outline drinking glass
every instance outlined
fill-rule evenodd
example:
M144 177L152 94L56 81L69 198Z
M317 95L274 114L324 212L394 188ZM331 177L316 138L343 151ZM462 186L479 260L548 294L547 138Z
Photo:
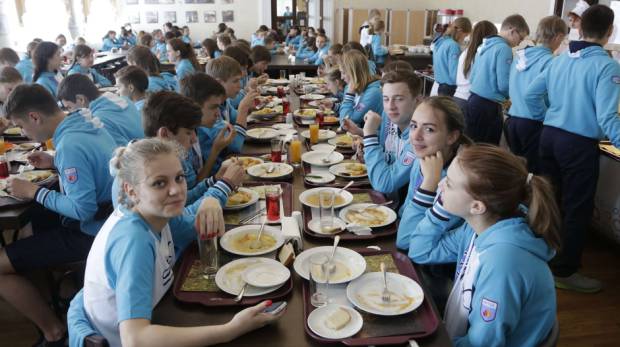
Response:
M319 191L319 218L321 231L325 232L329 232L333 230L334 226L334 210L335 194L334 190L330 189L323 189Z
M272 139L271 142L271 161L275 163L278 163L282 161L282 140L278 139Z
M309 130L310 140L311 144L317 144L319 139L319 124L317 123L313 124L310 124L309 126Z
M309 285L311 296L311 304L315 307L320 307L326 305L328 302L328 296L325 290L320 288L319 284L325 282L327 271L329 257L324 254L315 254L309 258L309 266L308 273Z
M282 80L286 79L286 70L279 70L279 78Z
M209 279L214 278L219 268L218 240L217 235L208 239L205 232L201 238L200 234L198 237L198 241L200 260L202 271L203 277Z
M270 186L266 187L265 192L266 205L267 215L267 220L272 222L276 221L280 219L280 196L281 192L280 190L280 186L276 185L274 186Z

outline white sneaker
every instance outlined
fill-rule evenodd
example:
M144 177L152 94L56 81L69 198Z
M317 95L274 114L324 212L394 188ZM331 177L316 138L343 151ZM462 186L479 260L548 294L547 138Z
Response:
M598 280L591 278L585 276L577 272L567 277L562 277L554 276L555 282L555 287L562 289L571 290L584 293L594 293L599 292L602 288L602 283Z

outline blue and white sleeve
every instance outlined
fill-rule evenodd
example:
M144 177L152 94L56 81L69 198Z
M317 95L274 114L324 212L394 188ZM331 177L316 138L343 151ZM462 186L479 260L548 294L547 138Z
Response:
M496 68L497 84L500 92L505 98L509 98L509 88L510 70L512 63L513 57L512 50L508 47L506 47L501 49L498 53L496 64Z
M620 118L618 114L618 105L620 97L620 67L615 61L613 64L609 64L603 71L598 80L595 95L596 114L599 125L605 134L610 140L615 147L620 148Z
M185 207L185 213L191 215L195 215L203 199L207 197L212 197L218 200L221 206L225 206L228 199L228 195L232 192L232 187L227 183L223 180L218 180L213 186L208 188L204 194L192 203Z
M364 136L364 159L368 172L368 177L373 188L378 191L384 193L391 193L396 191L408 183L411 169L415 157L412 152L408 151L402 159L390 164L386 163L383 149L379 142L378 135Z

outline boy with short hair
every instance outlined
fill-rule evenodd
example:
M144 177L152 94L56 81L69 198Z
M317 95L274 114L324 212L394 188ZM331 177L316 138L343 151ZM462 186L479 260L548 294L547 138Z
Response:
M80 110L67 115L59 108L53 95L39 84L23 84L16 87L9 96L5 105L6 116L16 125L21 127L26 135L34 141L43 142L51 138L56 151L54 156L40 151L30 154L28 159L36 168L55 169L59 172L61 192L54 191L19 178L10 178L7 183L7 189L10 194L19 198L36 201L51 218L40 216L32 220L33 236L14 242L0 250L0 296L33 321L42 332L45 343L56 340L61 346L66 332L64 325L54 314L36 288L20 275L28 271L84 260L87 256L94 237L111 211L111 192L112 178L109 173L108 165L115 147L114 141L90 113Z
M615 147L620 147L620 118L618 114L618 104L620 100L620 65L608 55L604 48L613 32L614 13L608 6L594 5L583 13L581 25L584 40L570 42L569 51L554 59L546 70L531 83L525 95L526 102L531 112L540 113L544 108L542 95L548 94L549 106L545 114L540 140L540 165L542 173L552 178L561 197L560 203L562 215L561 250L550 263L555 279L556 287L589 293L596 292L602 288L600 281L582 275L578 272L585 240L585 235L591 221L599 172L599 140L607 136Z
M0 106L5 103L7 98L10 93L15 87L23 82L22 77L18 70L12 67L8 66L0 69Z
M268 49L260 45L252 47L251 51L250 58L253 64L249 70L251 77L259 77L263 75L267 69L268 66L271 61L271 55Z
M20 59L19 58L18 54L12 49L7 47L2 47L4 48L0 48L0 69L7 66L14 67L18 64Z
M409 131L411 118L421 98L422 81L411 71L388 72L381 80L383 97L383 115L370 111L364 116L364 158L368 171L368 176L373 189L390 195L391 200L400 202L400 190L404 188L404 195L409 182L411 166L414 156L409 139Z
M144 137L144 131L143 131L139 112L133 104L126 99L114 94L107 92L102 94L88 77L81 74L75 74L66 77L59 86L57 96L60 101L71 111L82 108L88 108L92 114L100 120L119 146L123 146L133 139L139 139Z
M142 110L145 100L146 94L149 84L148 76L144 70L136 66L125 66L115 73L115 76L120 96L128 98L132 101L139 112Z
M548 67L553 58L553 52L562 44L567 32L567 27L563 20L556 16L547 16L540 21L536 33L537 46L528 46L517 52L510 71L509 88L510 99L512 104L508 112L509 114L504 127L506 140L512 152L527 159L529 171L536 174L539 172L538 155L540 133L546 107L535 112L531 112L525 102L524 95L531 82Z
M521 15L515 14L506 18L503 22L498 36L491 36L484 39L476 54L471 73L471 94L468 100L468 106L466 114L466 135L476 142L485 142L498 145L501 138L503 124L502 103L509 97L509 83L510 69L513 59L512 47L518 46L529 34L529 28L525 20Z

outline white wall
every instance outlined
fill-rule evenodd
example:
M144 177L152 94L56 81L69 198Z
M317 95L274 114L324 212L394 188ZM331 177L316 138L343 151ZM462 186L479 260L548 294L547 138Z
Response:
M224 4L224 0L215 0L215 4L186 4L184 0L176 0L174 4L166 5L148 5L144 4L144 0L139 0L139 5L126 5L124 0L119 0L120 6L120 13L119 24L127 22L130 15L137 12L140 14L140 24L133 24L132 26L136 31L140 30L151 31L155 29L161 29L165 21L163 17L163 12L168 11L175 11L177 18L176 25L180 27L188 25L190 29L192 40L199 41L209 36L217 30L217 26L222 20L222 10L234 10L234 22L226 23L235 30L235 34L239 38L249 39L252 33L256 31L261 24L270 25L271 16L269 12L270 6L270 0L233 0L233 4ZM146 24L145 13L148 11L157 11L159 15L159 20L157 24ZM216 23L204 23L204 12L216 10ZM187 23L185 11L198 11L198 23ZM263 20L269 20L264 24Z

